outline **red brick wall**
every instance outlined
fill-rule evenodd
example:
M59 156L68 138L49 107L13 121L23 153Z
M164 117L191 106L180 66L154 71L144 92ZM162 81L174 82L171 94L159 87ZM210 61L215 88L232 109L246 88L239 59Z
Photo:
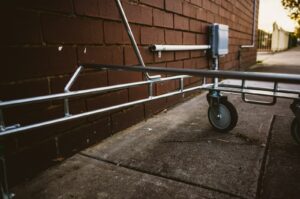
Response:
M0 2L1 19L0 44L1 63L0 82L1 100L6 100L58 93L63 91L64 86L76 68L79 63L89 63L133 65L138 63L126 33L122 24L114 0L13 0ZM148 51L149 44L208 44L208 25L212 23L221 23L230 25L230 54L221 59L221 69L235 69L239 67L238 52L240 45L251 43L252 21L252 0L123 0L123 4L139 46L146 63L152 66L187 68L208 68L208 60L205 52L173 52L163 53L161 58ZM181 97L171 97L122 110L91 117L7 137L1 140L5 147L5 152L7 159L10 184L14 184L85 148L162 110L180 101ZM23 125L63 116L63 101L54 101L33 105L29 105L4 110L6 125L19 123ZM78 113L147 97L147 87L138 87L86 98L71 100L71 113ZM142 80L142 74L138 73L103 71L85 71L74 86L73 90L97 87ZM243 50L241 66L246 67L256 62L256 49ZM175 82L156 85L156 93L160 94L176 88ZM198 79L194 78L185 82L186 86L195 83Z

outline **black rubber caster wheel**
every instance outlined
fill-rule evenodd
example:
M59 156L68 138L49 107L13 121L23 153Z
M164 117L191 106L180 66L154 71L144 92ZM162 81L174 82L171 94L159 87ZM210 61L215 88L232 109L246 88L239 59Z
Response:
M210 123L217 131L225 133L230 131L231 130L236 126L238 119L238 114L236 109L230 102L226 100L222 100L218 105L214 105L209 107L208 112L208 118Z
M291 134L295 141L299 144L300 144L300 126L298 121L295 117L294 119L291 126Z

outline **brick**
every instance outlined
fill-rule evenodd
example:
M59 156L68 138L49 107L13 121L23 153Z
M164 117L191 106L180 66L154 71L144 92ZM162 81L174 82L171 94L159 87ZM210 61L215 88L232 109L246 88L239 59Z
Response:
M211 10L211 3L212 5L211 1L203 1L202 3L202 7L207 10Z
M103 139L111 135L110 125L110 121L108 117L103 119L96 121L98 122L88 124L81 127L77 128L58 137L58 140L59 150L62 156L67 157L91 145L96 143L102 139Z
M174 28L176 29L185 30L189 30L189 20L188 18L177 15L174 15Z
M106 21L104 23L104 39L106 44L130 44L129 36L128 35L123 24L118 22L114 22ZM135 25L131 25L131 28L134 35L135 39L138 45L140 42L140 31L139 27Z
M164 31L163 29L148 27L141 27L141 43L144 44L160 44L164 43Z
M205 34L197 34L196 37L196 44L199 45L207 45L208 43L208 36Z
M88 46L84 47L78 47L78 61L80 64L85 63L107 64L112 65L123 65L123 48L120 46Z
M99 17L107 19L112 19L117 20L115 19L120 19L119 12L115 3L115 1L109 0L98 0Z
M200 7L202 6L202 0L191 0L191 3ZM205 1L206 0L204 0L204 1Z
M196 18L203 21L206 21L207 17L207 11L204 9L202 8L201 7L197 13Z
M181 51L179 52L175 52L175 59L177 60L186 59L190 58L190 52L186 51Z
M54 137L73 130L74 129L79 127L85 124L87 120L80 118L82 119L78 119L62 123L36 129L32 130L29 131L24 134L21 134L17 135L18 145L19 150L24 149L31 147L36 144L39 143L46 141L53 138ZM63 106L61 105L62 106L57 106L56 110L51 110L51 112L46 114L51 115L52 119L55 118L59 118L63 117L62 112L63 114ZM73 103L72 103L72 109L73 107ZM54 115L54 111L55 113L57 115ZM45 114L45 112L42 113Z
M86 0L84 1L80 0L74 0L74 5L75 11L78 15L82 15L89 16L97 17L99 16L98 1L100 0Z
M122 111L118 113L113 114L112 117L112 132L114 133L125 129L143 120L144 120L144 106L142 105L137 105L133 107Z
M174 53L175 52L162 52L161 57L155 56L155 61L156 63L160 62L173 61L174 61L175 58Z
M39 10L43 10L59 12L66 13L72 13L73 11L73 9L72 0L50 0L52 1L44 0L29 0L25 1L21 0L16 0L18 6L25 8L35 9Z
M15 47L5 48L0 48L0 52L2 56L2 63L5 67L0 74L0 82L6 82L18 80L22 80L32 78L49 76L75 72L74 71L77 65L76 60L76 52L75 48L71 47L64 47L60 50L56 47L35 47L23 48Z
M166 63L165 62L161 62L159 63L151 64L148 66L153 67L166 67ZM153 73L148 73L152 76L159 75L162 77L166 77L166 75L165 74ZM154 90L154 94L155 92L155 85L154 88L153 87Z
M111 119L108 117L104 118L101 118L101 119L94 122L93 125L93 132L90 136L89 138L90 140L89 145L99 143L97 142L101 141L106 138L112 135L111 128Z
M209 31L210 24L207 23L203 23L202 26L202 33L206 33L206 35Z
M173 62L168 62L167 65L168 68L179 68L179 69L183 68L184 65L184 61L175 61ZM180 83L181 82L177 81L175 83L176 88L179 88Z
M124 10L127 16L129 22L135 23L148 25L152 25L152 8L140 5L136 5L124 2L123 4Z
M4 28L0 31L0 43L3 44L40 44L42 43L41 30L39 19L39 15L36 13L24 11L21 11L13 9L8 9L10 10L5 10L1 15L0 22Z
M183 68L184 64L183 61L176 61L174 62L168 62L167 65L168 68Z
M196 35L194 33L190 33L184 32L183 35L183 44L191 45L195 45L196 43Z
M95 97L89 98L86 101L88 111L89 110L93 110L97 109L104 108L128 102L128 91L127 89L123 89L125 90L116 91L100 95Z
M155 7L160 8L164 8L164 0L142 0L139 2Z
M174 91L176 86L175 81L167 81L163 82L160 82L156 84L156 95L160 95L165 94L169 92Z
M182 8L183 10L182 6L183 8L182 4L182 0L165 0L165 7L167 11L170 11L175 13L182 14Z
M2 149L4 152L5 156L13 154L17 152L18 145L18 141L15 135L13 136L8 136L4 138L4 136L1 140Z
M156 100L146 103L145 104L145 112L146 118L150 117L162 111L167 107L167 103L166 98L161 98L163 99Z
M127 83L138 81L141 81L142 79L142 73L136 72L118 71L108 71L108 77L109 85L113 85Z
M184 2L183 5L183 15L193 18L196 18L197 16L198 11L199 13L199 8L195 6L194 5L187 2Z
M133 51L133 47L129 46L125 46L127 47L124 47L125 65L140 65L140 64L134 50ZM144 63L153 63L154 61L154 56L152 52L150 51L148 47L139 47L140 52L144 61Z
M207 50L205 51L191 51L191 58L201 57L205 57L208 52Z
M219 9L218 5L217 5L214 3L212 3L211 6L211 10L214 14L218 14L219 13Z
M96 72L92 72L83 74L79 76L70 90L73 91L99 87L106 86L107 86L108 82L107 81L107 72L105 71ZM55 77L50 79L50 84L51 92L52 94L56 93L60 93L64 92L64 88L67 84L71 77L72 76L67 76L65 77Z
M200 21L196 20L190 20L190 31L201 33L202 33L202 23Z
M84 74L78 78L78 82L74 83L74 87L73 85L74 90L80 90L89 88L93 88L107 86L108 84L107 76L107 72L105 71L96 72L98 71L92 71L94 72Z
M168 108L169 106L173 106L179 103L183 100L184 96L185 95L176 95L174 96L168 97L167 100L167 104Z
M156 26L169 28L173 28L173 14L167 13L160 10L154 9L153 12L153 25Z
M63 117L64 113L63 102L62 100L60 101L56 101L56 104L50 104L50 102L46 102L38 104L33 104L6 109L3 109L7 124L14 124L19 123L23 125L27 125L46 121ZM70 112L75 114L80 113L86 110L85 103L83 100L70 100Z
M49 89L48 80L46 79L36 79L38 80L34 80L16 83L4 84L0 84L0 88L1 98L2 101L16 99L25 98L49 94Z
M39 143L31 147L26 150L20 151L17 153L6 157L6 161L7 175L9 176L8 181L9 186L11 187L17 184L18 182L23 181L27 178L32 177L43 170L53 165L54 165L54 161L52 160L56 158L56 147L54 139L41 143Z
M182 44L183 40L182 32L180 31L169 30L165 30L165 39L167 44Z
M42 18L43 35L45 40L47 43L80 44L101 44L103 41L103 23L101 20L83 19L71 17L66 17L51 15L43 15Z
M197 63L196 59L191 59L187 60L184 60L184 68L192 69L196 68L197 64Z
M148 85L143 85L141 86L129 88L129 101L133 101L147 98L149 95L148 89Z
M214 22L215 18L213 14L214 13L208 12L207 13L207 19L206 17L207 22L212 23Z

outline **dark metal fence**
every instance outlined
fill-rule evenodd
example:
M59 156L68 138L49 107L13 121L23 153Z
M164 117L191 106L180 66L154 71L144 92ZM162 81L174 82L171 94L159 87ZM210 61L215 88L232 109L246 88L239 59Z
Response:
M258 46L257 48L259 52L267 52L271 51L272 43L272 33L269 33L262 30L258 30Z

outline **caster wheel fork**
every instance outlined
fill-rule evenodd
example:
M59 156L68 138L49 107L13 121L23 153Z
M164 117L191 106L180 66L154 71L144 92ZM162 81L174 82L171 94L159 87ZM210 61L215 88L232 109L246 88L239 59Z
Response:
M238 114L236 109L233 104L228 101L226 97L222 97L217 99L215 103L210 103L210 106L208 110L208 118L210 123L217 131L225 133L230 131L231 130L236 126L238 119Z

